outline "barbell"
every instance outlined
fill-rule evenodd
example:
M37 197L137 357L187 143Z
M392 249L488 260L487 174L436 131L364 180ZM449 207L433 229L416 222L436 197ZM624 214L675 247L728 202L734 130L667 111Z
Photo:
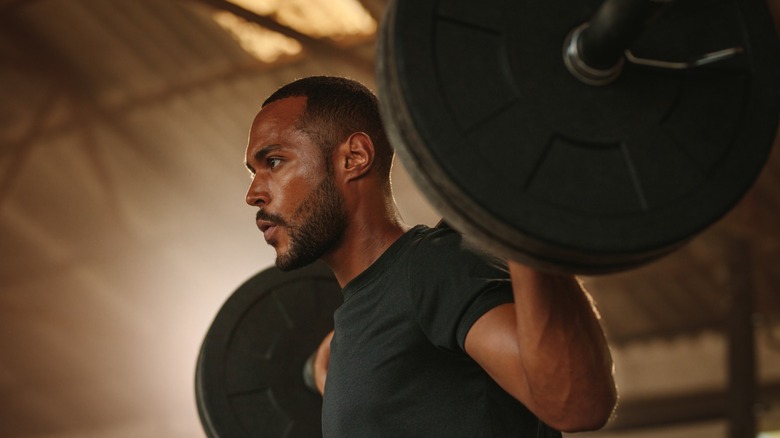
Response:
M322 436L320 415L322 403L321 395L307 385L303 376L304 364L328 332L333 329L333 313L342 301L341 289L329 268L320 262L288 273L274 268L263 270L242 284L225 302L218 312L203 341L197 362L195 377L195 394L201 424L209 438L279 437L311 437Z
M391 1L379 36L377 77L382 113L390 139L418 187L450 224L490 252L547 269L586 274L613 272L639 266L671 252L723 216L747 191L766 161L777 127L780 99L780 49L764 0L701 0L671 1L645 0L569 1L531 0L481 3L479 7L466 0Z
M377 77L383 119L391 141L419 188L452 226L489 251L545 269L594 275L637 267L674 251L724 215L747 191L765 163L776 132L780 105L780 47L763 0L580 0L539 0L474 2L463 0L399 0L389 3L378 40ZM203 428L210 438L321 436L321 400L304 376L306 361L333 325L332 315L342 300L338 284L326 266L320 263L287 274L270 267L242 284L219 310L203 342L196 368L196 399Z

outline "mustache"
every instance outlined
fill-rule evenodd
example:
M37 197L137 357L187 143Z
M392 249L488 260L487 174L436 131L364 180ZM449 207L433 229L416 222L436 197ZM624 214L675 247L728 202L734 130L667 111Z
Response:
M288 226L288 223L281 216L271 213L269 213L261 209L256 212L256 220L262 220L272 222L278 225L284 226Z

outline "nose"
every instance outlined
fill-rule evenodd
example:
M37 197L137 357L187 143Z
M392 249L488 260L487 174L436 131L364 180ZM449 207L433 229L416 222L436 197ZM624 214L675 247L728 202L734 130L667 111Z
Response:
M261 207L269 202L270 198L266 185L261 183L261 181L255 176L252 181L248 189L246 196L246 203L251 206L256 206Z

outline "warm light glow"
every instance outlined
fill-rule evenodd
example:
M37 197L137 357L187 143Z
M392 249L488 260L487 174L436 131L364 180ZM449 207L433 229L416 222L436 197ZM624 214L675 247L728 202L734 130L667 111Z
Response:
M372 35L376 32L377 26L376 22L357 0L233 0L234 3L258 14L273 17L280 23L315 38L329 38L335 40L341 40L355 38L364 38Z
M298 41L267 29L254 23L249 22L228 12L218 11L213 14L214 21L231 33L241 46L245 50L259 60L268 63L272 63L283 57L298 55L303 49Z
M363 41L373 36L377 29L377 23L357 0L231 0L235 4L260 15L271 17L283 25L314 38L326 38L345 44ZM301 44L297 41L224 11L218 11L213 14L215 21L233 35L246 51L263 62L271 63L285 57L295 56L303 50Z

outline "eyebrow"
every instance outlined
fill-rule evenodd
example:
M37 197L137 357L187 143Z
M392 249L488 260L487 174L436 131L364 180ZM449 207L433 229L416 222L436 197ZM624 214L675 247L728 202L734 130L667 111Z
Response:
M253 158L254 160L259 162L263 161L266 156L275 151L279 150L283 148L283 146L279 144L272 144L263 147L254 153ZM244 164L249 171L253 173L255 172L254 168L245 160Z

